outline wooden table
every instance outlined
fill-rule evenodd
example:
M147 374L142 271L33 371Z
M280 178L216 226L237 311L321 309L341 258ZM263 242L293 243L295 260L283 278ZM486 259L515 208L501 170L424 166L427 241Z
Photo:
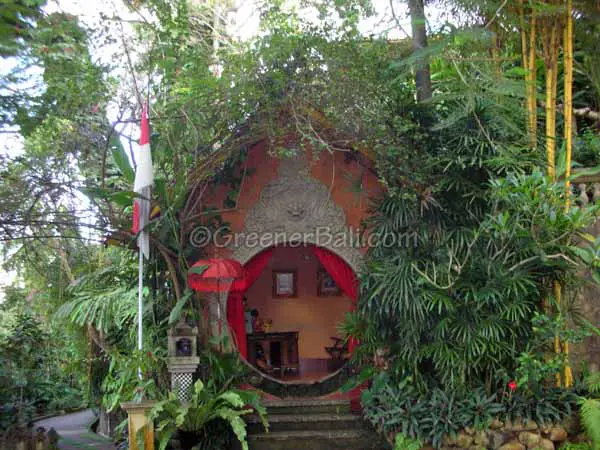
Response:
M258 345L262 345L265 355L266 360L270 362L274 369L280 370L282 375L286 371L299 369L298 337L299 331L290 331L288 332L275 332L255 333L247 335L248 347L248 361L256 367L256 349Z

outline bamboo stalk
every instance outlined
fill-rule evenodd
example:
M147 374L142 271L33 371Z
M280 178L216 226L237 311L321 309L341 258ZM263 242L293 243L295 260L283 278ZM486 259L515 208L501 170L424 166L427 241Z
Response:
M566 24L564 32L564 126L564 133L566 156L565 178L566 180L565 186L566 190L565 197L565 208L568 209L570 205L570 179L571 171L573 120L572 92L573 74L573 22L571 13L572 9L572 0L567 0L567 11Z
M533 6L531 14L531 20L529 40L529 54L527 59L529 64L528 68L530 80L528 95L528 99L530 103L529 109L530 115L530 130L531 128L530 140L532 148L537 148L537 103L536 99L537 89L537 75L536 52L536 37L537 15L535 6Z
M556 279L553 283L554 296L557 305L559 308L561 301L561 285ZM555 334L554 339L554 351L558 356L561 352L561 346L559 336ZM555 373L556 382L556 386L558 387L562 386L562 377L560 372Z
M522 66L525 71L526 99L525 103L527 111L527 131L531 148L537 147L537 123L536 78L536 16L535 7L531 10L530 28L528 37L525 19L525 11L523 7L523 0L519 0L519 16L521 43L521 48Z
M558 69L558 57L561 37L560 26L560 20L556 17L546 16L543 23L543 36L544 62L546 70L545 77L545 110L546 116L545 120L547 173L554 183L556 180L556 157L555 153L556 145L556 113L557 107L556 103L557 91ZM554 280L552 288L558 312L560 315L562 288L558 280ZM558 356L561 352L563 347L561 344L559 335L555 335L553 341L554 351ZM559 388L562 384L562 374L558 371L555 382ZM556 3L552 0L547 0L548 4ZM567 374L565 370L565 379Z
M572 6L572 0L567 0L566 20L566 24L564 32L564 92L564 134L566 151L565 184L565 208L568 212L570 205L570 181L571 169L573 121L572 106L573 63L573 29ZM565 387L571 387L573 383L573 377L571 368L569 362L569 343L564 341L562 350L565 356L564 379L564 383Z
M560 33L557 25L554 32L554 44L552 56L553 61L552 84L552 104L551 115L552 123L551 125L553 133L552 148L554 155L554 159L553 161L555 170L556 172L556 147L557 143L556 128L557 106L557 96L558 74L558 61L560 46Z
M545 83L546 87L546 144L547 169L547 173L554 181L555 177L555 167L554 163L555 159L554 148L555 131L552 125L552 113L553 107L552 84L554 68L552 67L547 67L546 74L546 79Z
M556 22L551 22L546 30L546 34L545 38L546 44L546 53L545 57L546 63L546 77L545 81L546 91L546 146L547 172L554 182L556 177L555 168L556 127L556 100L557 78L558 46L559 42L558 35L558 26ZM550 36L548 36L548 27L549 29Z

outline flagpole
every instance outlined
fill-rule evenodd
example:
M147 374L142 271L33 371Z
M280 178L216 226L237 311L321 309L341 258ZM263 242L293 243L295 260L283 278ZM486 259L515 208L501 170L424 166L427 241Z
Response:
M142 351L143 343L143 280L143 265L144 255L142 250L140 247L139 254L138 283L138 329L137 331L138 343L137 347L140 352ZM138 367L138 378L142 381L142 372L141 367Z
M149 232L145 228L149 220L151 202L151 187L153 183L153 178L152 161L150 149L150 135L148 119L148 106L146 103L143 107L142 116L140 125L141 131L140 142L140 151L135 175L134 190L139 196L134 200L133 222L132 231L137 234L137 243L139 250L138 287L138 316L137 349L141 354L143 344L143 270L144 258L148 259L150 257L149 240ZM138 369L138 376L141 381L142 378L142 370L140 366Z

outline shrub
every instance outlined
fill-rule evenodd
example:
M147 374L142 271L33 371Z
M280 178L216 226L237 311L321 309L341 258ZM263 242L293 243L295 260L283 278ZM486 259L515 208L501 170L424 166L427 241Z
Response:
M23 313L15 316L12 324L3 330L3 334L0 338L0 430L5 431L13 426L26 423L37 415L50 413L58 410L83 406L82 393L74 381L65 372L63 364L67 357L60 353L54 341L61 337L53 334L51 329L31 315Z
M544 389L534 393L529 391L508 393L504 389L488 396L482 388L459 394L455 392L447 392L438 388L421 393L415 388L411 378L404 378L397 382L387 373L381 372L374 377L371 387L363 392L362 399L364 417L384 435L393 437L400 434L409 439L419 439L431 443L434 447L439 448L445 435L455 435L458 431L467 427L478 429L485 429L495 417L514 419L518 417L523 419L534 420L540 424L548 424L557 422L572 414L577 397L573 392L557 389Z
M231 390L221 391L215 389L215 385L211 383L205 385L199 379L194 385L194 391L190 402L184 405L172 392L168 399L157 403L150 411L149 418L157 422L157 436L160 444L159 449L164 450L175 433L179 432L180 440L184 449L196 448L206 450L210 449L217 450L228 447L228 432L232 431L240 442L244 450L248 450L246 438L246 425L241 416L255 411L261 419L265 428L269 428L266 419L266 410L259 403L258 394L250 391Z

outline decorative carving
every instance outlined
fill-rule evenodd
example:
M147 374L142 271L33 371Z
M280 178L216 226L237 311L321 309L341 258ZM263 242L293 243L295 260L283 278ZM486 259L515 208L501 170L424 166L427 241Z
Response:
M180 321L172 328L168 330L168 357L193 356L197 356L197 351L196 340L198 333L198 328L189 326L184 319L180 319ZM183 355L181 354L182 347L187 345L186 350L187 354ZM187 343L182 345L182 341Z
M197 368L199 363L199 358L197 355L197 341L198 329L187 324L182 318L174 327L168 330L168 370L171 376L171 390L175 392L180 400L186 402L190 400L193 380L193 375Z
M578 186L579 190L580 190L580 194L578 198L579 201L581 206L584 207L589 203L589 197L588 197L586 184L582 183L581 182Z
M332 199L328 187L312 177L303 151L299 153L296 157L281 159L277 179L268 184L262 191L258 202L247 215L242 236L254 235L258 239L241 239L232 243L233 256L243 264L264 249L277 244L303 243L319 245L333 252L346 261L355 272L360 272L362 257L356 242L349 238L343 240L335 236L349 236L352 232L347 228L345 213Z

